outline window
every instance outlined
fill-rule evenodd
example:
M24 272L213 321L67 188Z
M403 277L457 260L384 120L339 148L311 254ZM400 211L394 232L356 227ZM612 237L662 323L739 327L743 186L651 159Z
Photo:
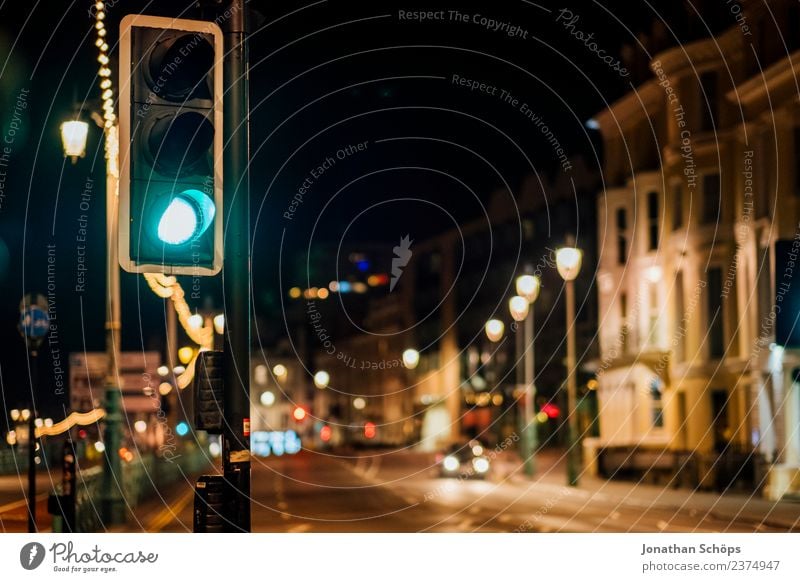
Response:
M717 117L718 101L717 86L718 82L717 73L714 71L708 71L700 74L700 82L702 90L700 97L700 107L701 131L709 131L714 129L714 122Z
M659 310L658 291L659 289L658 284L650 283L648 286L649 295L648 302L648 332L647 343L651 346L657 346L660 344L659 323Z
M617 244L617 258L619 264L626 264L628 255L627 240L627 213L625 208L619 208L616 212Z
M659 209L658 192L649 192L647 199L647 207L648 219L647 223L648 227L648 250L657 250L658 246L659 232Z
M672 225L674 231L682 227L683 223L683 199L682 194L683 192L681 183L675 183L672 188L673 213L672 218Z
M622 292L619 299L621 323L620 332L620 346L623 352L627 351L629 331L628 322L628 314L627 293Z
M717 173L703 175L703 202L701 219L703 224L711 224L716 223L718 216L720 197L720 175Z
M664 419L663 415L664 411L663 393L664 389L664 385L659 377L653 377L650 383L651 413L651 419L653 428L664 428Z
M709 357L717 359L723 357L724 353L724 337L722 299L722 270L719 268L712 268L708 270L707 301L708 333Z

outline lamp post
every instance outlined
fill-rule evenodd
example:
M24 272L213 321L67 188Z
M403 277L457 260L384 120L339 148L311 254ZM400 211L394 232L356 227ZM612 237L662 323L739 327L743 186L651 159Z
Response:
M575 336L575 313L574 280L580 271L582 259L582 251L572 246L566 246L557 250L556 255L557 270L566 283L566 314L567 336L567 403L568 425L567 479L569 486L577 486L579 481L580 452L578 448L578 435L576 401L576 359Z
M522 309L515 309L512 304L516 298L512 298L509 303L512 316L517 321L524 321L524 346L525 350L524 365L524 383L525 387L524 410L524 428L523 443L524 471L526 475L531 476L535 471L535 453L538 446L538 440L537 427L534 422L534 411L536 394L535 377L534 332L534 312L533 305L538 297L541 285L539 277L534 275L522 275L516 279L517 298L522 300L516 301L517 307L521 307L524 301L525 305L524 314Z
M120 458L117 453L121 444L121 429L122 417L120 389L117 378L117 363L119 359L121 334L120 283L117 242L118 212L118 128L112 116L107 114L103 125L106 143L106 288L106 372L104 380L106 423L103 441L106 445L105 460L101 494L103 519L106 526L121 523L125 518L121 486L122 479ZM62 142L65 157L72 158L73 163L85 154L88 123L73 119L61 125Z

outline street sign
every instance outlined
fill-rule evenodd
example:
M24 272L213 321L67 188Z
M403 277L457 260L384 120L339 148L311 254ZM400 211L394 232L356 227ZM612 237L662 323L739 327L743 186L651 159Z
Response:
M41 342L47 335L49 331L50 320L47 310L47 301L41 294L29 294L24 297L20 303L20 313L19 330L23 337L37 344Z
M118 376L120 381L123 407L126 413L154 413L158 411L159 399L157 388L159 381L157 369L161 362L160 353L149 352L121 352L118 363ZM103 352L79 352L70 354L70 408L78 412L87 412L101 405L105 389L104 382L107 371L107 354Z

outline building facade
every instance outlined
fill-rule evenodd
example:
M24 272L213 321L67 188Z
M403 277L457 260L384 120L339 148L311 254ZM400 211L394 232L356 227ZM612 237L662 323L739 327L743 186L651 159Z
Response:
M793 371L798 365L798 351L774 344L777 295L775 242L797 237L800 217L800 116L796 71L800 60L800 14L797 3L780 1L769 3L741 2L743 16L723 33L655 53L650 62L650 78L595 117L605 146L604 184L597 206L599 257L598 282L600 356L597 373L601 436L583 441L589 469L607 476L629 475L706 488L762 490L772 500L800 491L800 398Z

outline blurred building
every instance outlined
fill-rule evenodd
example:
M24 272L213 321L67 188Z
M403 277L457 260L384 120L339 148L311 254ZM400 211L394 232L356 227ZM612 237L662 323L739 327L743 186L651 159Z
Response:
M775 241L796 238L800 213L800 114L796 79L800 53L800 9L797 2L778 0L767 4L747 1L737 2L727 29L715 36L663 50L650 57L650 78L595 117L605 143L604 188L598 202L600 361L597 370L601 436L584 442L590 468L608 476L643 477L707 488L762 488L773 500L800 489L800 398L790 370L798 366L800 352L776 347L771 315L775 304Z

